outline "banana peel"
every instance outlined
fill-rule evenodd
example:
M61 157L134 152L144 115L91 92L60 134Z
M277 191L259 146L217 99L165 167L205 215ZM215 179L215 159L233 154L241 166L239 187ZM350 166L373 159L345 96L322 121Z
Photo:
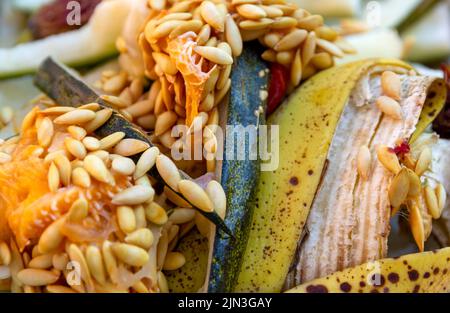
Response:
M205 270L208 266L209 246L208 239L202 236L196 229L192 229L189 234L180 243L177 248L177 251L181 252L185 256L186 262L180 269L172 271L166 271L165 274L170 292L183 293L189 293L198 292L203 286L206 274Z
M384 293L388 292L395 293L418 292L448 292L450 289L450 247L438 250L406 255L396 258L389 258L367 263L351 268L346 269L318 279L305 283L287 291L289 293L315 293L319 292L342 293L354 293L358 292L365 293Z
M412 70L411 66L399 60L379 59L371 59L347 64L324 71L314 76L296 90L270 118L267 123L279 125L279 140L280 144L279 157L280 163L278 169L272 172L262 172L258 187L258 201L254 215L248 242L235 291L242 292L281 292L299 243L304 233L306 221L324 170L327 164L327 155L335 130L344 107L358 81L364 73L377 66L390 66L403 69L407 72ZM420 118L415 136L423 131L444 105L441 97L435 96L440 101L429 101L429 107ZM436 85L439 90L444 87Z

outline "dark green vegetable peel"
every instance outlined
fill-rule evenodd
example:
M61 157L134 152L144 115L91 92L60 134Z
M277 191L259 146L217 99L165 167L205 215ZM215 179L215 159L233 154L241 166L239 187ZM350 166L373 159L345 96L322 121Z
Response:
M102 107L107 107L112 109L106 102L102 100L96 92L87 85L70 69L51 58L47 58L41 65L36 74L34 82L36 86L56 102L61 105L76 107L88 103L95 102L99 103ZM146 134L137 126L130 122L119 113L113 109L113 113L111 117L103 126L96 130L96 134L102 138L117 131L121 131L125 133L127 138L133 138L147 142L150 146L154 146ZM221 218L214 212L205 212L197 208L188 201L184 196L177 192L177 194L189 203L222 231L232 237L232 233ZM163 181L155 167L149 173L160 181ZM179 171L183 179L191 179L185 172Z
M235 236L235 240L216 235L208 291L213 292L232 292L237 279L247 239L255 201L255 191L260 171L260 162L259 157L255 160L251 160L246 152L244 160L228 160L224 157L222 168L221 182L227 197L227 210L225 222ZM266 101L261 98L260 90L267 90L268 80L268 67L260 58L259 46L255 43L246 46L242 54L234 64L231 76L231 91L227 117L227 125L240 125L244 127L260 124L264 124ZM249 147L249 142L257 142L257 138L246 137L244 146ZM240 144L238 139L238 144L228 147L225 139L224 147L225 155L229 148L236 150L236 146Z

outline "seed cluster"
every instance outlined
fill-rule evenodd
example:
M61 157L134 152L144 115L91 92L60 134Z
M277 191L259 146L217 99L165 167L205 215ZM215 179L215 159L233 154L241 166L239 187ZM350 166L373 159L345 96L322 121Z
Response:
M377 146L376 151L378 160L387 170L395 175L392 180L388 192L389 201L392 208L392 216L396 214L401 208L406 207L409 213L409 220L411 231L420 251L424 251L424 243L431 233L432 225L432 219L439 219L446 203L446 191L441 183L425 179L424 175L430 168L432 157L430 145L434 142L429 135L426 139L420 138L410 147L402 138L397 142L399 149L381 145ZM376 100L377 107L385 114L394 119L401 119L401 108L398 101L401 100L401 79L397 74L390 71L384 71L381 76L381 87L383 95ZM367 179L371 166L371 154L367 146L361 146L356 159L358 173L363 179Z
M14 162L15 151L21 143L21 136L27 136L27 140L34 141L32 157L38 158L48 166L48 188L55 198L60 194L64 194L64 202L69 206L66 210L56 207L61 212L51 215L50 220L35 220L36 225L44 223L43 231L36 242L30 242L21 253L14 239L9 243L0 242L0 267L5 266L5 273L1 273L0 280L11 279L11 290L18 292L168 292L168 287L162 271L175 270L183 266L186 260L180 252L174 251L178 242L192 227L197 226L202 234L209 235L210 222L193 209L190 203L208 212L215 210L223 217L226 205L225 194L219 183L211 180L204 189L195 182L181 179L177 166L156 147L151 147L145 142L125 137L124 132L116 132L103 138L97 137L93 132L108 120L112 113L111 109L101 107L95 102L76 108L54 106L43 109L34 108L25 118L22 127L22 134L1 144L3 163ZM107 228L101 218L109 216L112 227L106 237L95 240L74 236L70 230L78 227L90 229ZM180 192L189 202L185 201L168 187L157 195L153 187L158 180L147 174L154 166L167 184L175 191ZM74 260L80 266L81 282L71 283L73 267L67 265ZM135 163L130 157L141 153Z
M350 50L347 45L338 40L338 33L333 29L324 25L322 18L283 0L215 0L207 1L185 0L179 1L151 0L147 2L150 11L147 23L138 37L138 43L144 64L146 77L154 81L149 92L142 94L142 78L127 79L125 71L134 64L122 63L124 72L114 74L110 72L105 73L98 87L109 93L119 97L105 96L122 111L125 115L147 130L154 130L154 141L169 150L174 145L187 148L186 140L179 142L179 138L173 138L170 133L172 126L177 124L190 126L196 116L203 127L210 125L203 140L216 141L214 130L218 122L218 106L226 96L231 86L230 75L233 62L242 52L244 41L258 40L266 49L261 55L264 60L281 64L290 72L290 91L304 79L308 78L318 71L331 67L334 63L333 58L342 56ZM198 100L198 110L187 105L186 98L191 98L189 91L192 76L196 76L196 84L201 86L201 94ZM214 145L210 145L206 165L209 172L215 169L214 155ZM129 52L125 41L120 37L116 45L123 56ZM180 46L186 47L181 53L173 51ZM190 65L180 64L180 59L187 61Z

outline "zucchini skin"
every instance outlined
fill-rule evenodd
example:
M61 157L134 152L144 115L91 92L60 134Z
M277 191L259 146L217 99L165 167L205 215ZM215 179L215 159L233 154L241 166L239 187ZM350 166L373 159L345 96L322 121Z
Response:
M247 241L256 199L256 189L260 171L260 162L259 157L255 160L250 160L247 152L243 160L226 160L227 147L226 134L224 134L225 139L224 146L224 159L222 164L221 183L227 196L227 212L225 218L225 223L234 235L234 239L221 233L216 233L212 258L208 289L208 292L232 292L236 283ZM265 124L265 113L260 114L259 119L254 113L261 107L266 109L266 101L261 99L259 90L267 90L268 80L268 68L266 64L260 57L260 46L256 43L249 43L245 48L241 56L236 59L231 75L231 89L227 114L227 125L241 125L245 127L251 125ZM249 147L249 138L245 138L245 146Z

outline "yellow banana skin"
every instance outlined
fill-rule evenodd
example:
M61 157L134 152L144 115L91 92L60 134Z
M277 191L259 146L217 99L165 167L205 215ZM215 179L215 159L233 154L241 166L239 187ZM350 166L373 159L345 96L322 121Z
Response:
M389 258L383 259L340 271L322 278L319 278L296 287L288 291L290 293L309 293L320 292L343 293L354 293L358 292L369 293L380 293L391 292L395 293L418 292L449 292L450 286L450 246L433 252L427 252L405 255L395 259Z
M398 60L372 59L351 63L324 71L312 77L293 93L269 119L267 123L279 125L280 143L279 168L272 172L262 172L258 188L258 200L254 215L248 242L236 288L238 292L281 292L303 230L326 162L327 155L336 127L345 104L357 82L373 66L394 66L408 70L413 69L407 64ZM430 123L433 117L428 118L419 121L422 130ZM443 104L435 102L439 108L438 113Z

